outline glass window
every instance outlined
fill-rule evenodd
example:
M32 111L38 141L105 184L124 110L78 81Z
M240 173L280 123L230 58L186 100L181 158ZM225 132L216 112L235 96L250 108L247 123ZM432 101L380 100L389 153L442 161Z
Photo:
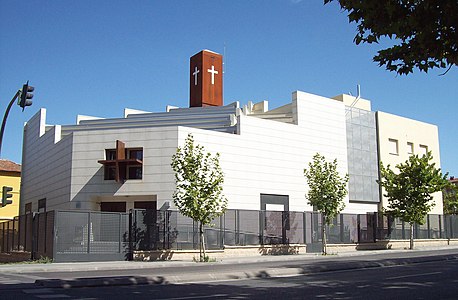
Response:
M388 142L389 149L389 153L394 155L398 155L399 154L398 151L398 140L394 139L389 139L389 144Z
M46 198L42 199L41 198L38 202L38 212L46 212Z
M142 166L129 166L128 169L128 179L142 179Z
M409 142L407 142L407 152L409 155L413 155L414 153L414 147L413 143Z
M128 149L127 157L130 159L135 159L142 160L143 158L143 150L141 149Z
M428 151L428 146L424 145L419 145L419 150L420 148L419 155L421 156L426 155Z
M30 202L28 203L26 203L25 206L25 213L28 214L26 213L31 213L32 211L32 203Z
M127 179L142 179L142 168L143 152L143 148L127 148L119 147L116 149L105 149L105 161L98 161L104 165L104 180L116 180L123 183Z
M116 158L116 150L114 149L107 149L106 152L106 160L115 160Z
M116 169L115 166L105 166L104 171L104 179L107 180L115 180Z

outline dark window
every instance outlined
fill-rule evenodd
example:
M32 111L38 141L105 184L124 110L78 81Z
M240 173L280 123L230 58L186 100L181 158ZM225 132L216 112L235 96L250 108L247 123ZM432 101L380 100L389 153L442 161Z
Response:
M155 201L135 201L134 204L134 209L143 209L156 210L157 208L157 202Z
M46 212L46 198L42 199L41 198L38 202L38 212Z
M105 160L99 160L98 162L104 166L104 180L114 180L121 183L128 179L142 179L143 152L143 148L126 148L124 142L117 140L116 143L116 149L105 149Z
M31 213L32 211L32 203L30 202L28 203L26 203L25 206L25 213L28 214L26 213Z
M126 202L102 202L101 205L101 211L104 212L126 212Z
M142 179L142 166L128 166L128 178L126 179Z
M105 166L104 171L104 179L107 180L115 180L115 176L116 170L115 166Z
M107 149L106 152L106 160L115 160L116 158L116 149Z
M130 159L134 159L143 160L143 150L141 149L127 149L127 158Z

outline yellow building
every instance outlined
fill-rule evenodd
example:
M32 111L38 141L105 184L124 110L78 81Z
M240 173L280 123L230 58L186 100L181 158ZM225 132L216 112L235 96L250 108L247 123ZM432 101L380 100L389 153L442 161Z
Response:
M432 162L436 164L436 167L440 167L440 159L439 140L438 127L435 125L410 119L387 113L381 112L377 112L377 123L379 142L379 157L384 166L390 165L393 170L397 164L404 163L410 156L415 154L420 156L424 155L431 150L433 158ZM435 205L429 214L443 214L442 192L433 193L433 200ZM382 196L382 204L383 208L387 208L388 202L386 197Z
M13 188L11 194L14 196L11 199L13 203L1 208L1 202L0 205L0 221L12 219L19 214L19 198L20 192L21 170L21 165L15 163L11 161L3 159L0 159L0 193L2 193L2 186L8 186Z

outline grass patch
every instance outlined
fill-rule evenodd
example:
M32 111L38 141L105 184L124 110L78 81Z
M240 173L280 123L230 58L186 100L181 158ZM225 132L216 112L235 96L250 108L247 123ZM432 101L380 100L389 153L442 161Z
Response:
M53 262L53 260L52 259L48 257L43 257L43 256L38 259L34 260L30 260L14 262L0 262L0 264L4 265L15 264L48 264Z
M202 261L199 260L201 259L197 257L193 257L193 262L215 262L217 261L216 258L211 258L208 256L204 256L204 260Z

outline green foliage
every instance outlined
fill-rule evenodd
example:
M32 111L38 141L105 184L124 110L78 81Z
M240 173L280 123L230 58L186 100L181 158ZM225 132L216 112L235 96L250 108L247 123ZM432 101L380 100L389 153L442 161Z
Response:
M214 157L209 153L205 153L204 147L199 145L194 145L194 140L193 135L189 134L183 147L178 147L176 153L172 158L172 168L175 172L176 190L173 195L173 200L175 205L183 215L187 216L205 225L209 224L213 219L221 215L225 212L227 205L227 200L222 193L223 189L224 176L219 163L219 152Z
M208 256L204 256L203 261L202 259L198 259L195 257L193 257L193 262L215 262L217 261L216 258L212 258Z
M441 170L436 168L434 163L430 162L433 158L431 152L429 152L421 157L417 155L413 155L404 163L396 165L397 173L390 169L389 165L385 168L382 162L380 166L381 176L379 183L385 190L384 196L388 198L388 207L387 212L412 225L415 223L420 224L424 224L426 215L434 206L432 194L442 190L448 183L446 178L447 174L442 175Z
M227 200L223 194L223 190L224 176L219 163L219 152L214 157L209 153L205 153L205 148L199 145L194 145L194 140L193 135L189 134L183 147L178 147L176 152L173 156L171 165L175 173L176 189L173 195L173 201L175 205L183 215L191 218L195 221L199 223L200 243L200 260L204 262L205 256L205 247L203 229L203 225L208 225L214 219L224 213L227 207Z
M345 205L343 200L347 194L347 183L349 178L347 173L344 177L340 176L337 170L337 160L328 163L324 157L318 153L313 156L313 161L309 163L309 168L304 170L304 174L306 178L309 188L308 194L306 196L309 205L313 206L324 216L325 224L330 225L333 219L344 209Z
M394 42L394 46L378 51L373 60L381 66L385 66L387 70L396 72L401 75L412 73L414 68L426 72L430 69L451 67L458 64L458 48L457 44L458 38L457 28L458 20L458 0L420 0L416 1L394 0L387 1L371 0L338 0L342 9L348 12L349 21L357 23L357 32L354 41L357 45L361 43L378 43L383 38L388 38ZM326 4L335 0L323 0Z
M444 189L443 194L444 214L458 214L458 186L451 184L449 186Z

